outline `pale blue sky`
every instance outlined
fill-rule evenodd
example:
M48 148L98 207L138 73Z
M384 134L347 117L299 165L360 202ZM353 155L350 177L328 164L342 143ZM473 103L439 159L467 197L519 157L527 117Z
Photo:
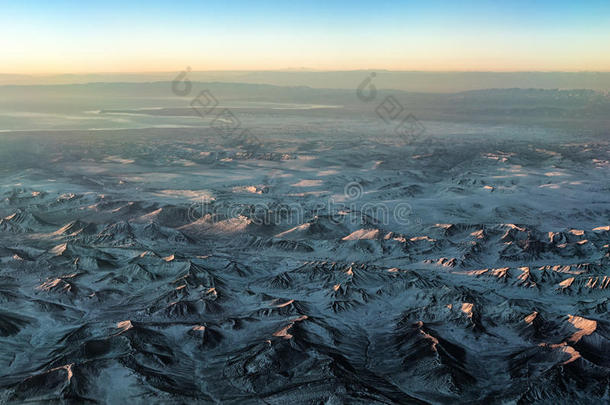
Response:
M573 70L610 71L610 1L459 1L454 2L372 1L232 1L130 2L26 1L17 2L0 1L0 73L124 72L129 71L172 71L191 66L196 70L267 70L304 67L323 70L380 69L411 70Z

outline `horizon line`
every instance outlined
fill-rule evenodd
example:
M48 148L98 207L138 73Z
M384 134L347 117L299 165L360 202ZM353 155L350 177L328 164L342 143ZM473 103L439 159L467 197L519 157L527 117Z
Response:
M342 69L333 69L325 70L321 69L299 68L283 68L281 69L245 69L203 70L189 70L189 73L236 73L240 72L247 73L255 72L276 73L330 73L361 72L378 72L401 73L610 73L610 69L606 70L475 70L426 70L408 69L408 70L380 68ZM74 75L115 74L174 74L184 71L182 70L126 71L92 71L70 72L19 73L13 72L0 72L0 75L11 76L51 76Z

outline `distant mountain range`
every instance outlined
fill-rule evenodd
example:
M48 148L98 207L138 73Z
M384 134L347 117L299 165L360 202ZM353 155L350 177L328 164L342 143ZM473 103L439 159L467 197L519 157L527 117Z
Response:
M300 70L265 71L196 71L189 73L188 78L193 81L212 82L255 83L285 86L305 86L317 88L351 89L357 86L372 72L376 73L374 83L377 88L387 88L399 90L423 92L453 92L493 88L529 88L562 89L582 88L600 91L610 91L610 72L432 72L410 71L390 71L374 70L336 71L331 72ZM152 82L173 80L179 72L159 72L157 73L106 73L39 75L9 74L0 74L0 84L30 85L35 84L63 84L105 82Z

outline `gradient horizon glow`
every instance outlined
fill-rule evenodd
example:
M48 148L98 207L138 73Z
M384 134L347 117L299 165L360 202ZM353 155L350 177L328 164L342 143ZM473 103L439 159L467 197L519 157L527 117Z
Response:
M243 1L123 2L109 1L86 4L74 1L46 1L0 2L0 73L41 74L57 73L178 71L189 65L195 70L274 70L292 68L306 68L323 70L387 69L394 70L475 71L610 71L610 1L544 1L500 1L428 2L300 1L285 2L273 1L251 2Z

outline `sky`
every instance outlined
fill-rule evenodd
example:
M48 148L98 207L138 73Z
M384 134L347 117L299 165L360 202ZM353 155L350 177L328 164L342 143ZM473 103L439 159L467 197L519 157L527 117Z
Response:
M8 1L0 0L0 74L34 74L179 71L188 66L197 71L218 70L269 70L292 69L336 70L377 69L435 71L610 71L610 1L520 1L331 1L167 1Z

